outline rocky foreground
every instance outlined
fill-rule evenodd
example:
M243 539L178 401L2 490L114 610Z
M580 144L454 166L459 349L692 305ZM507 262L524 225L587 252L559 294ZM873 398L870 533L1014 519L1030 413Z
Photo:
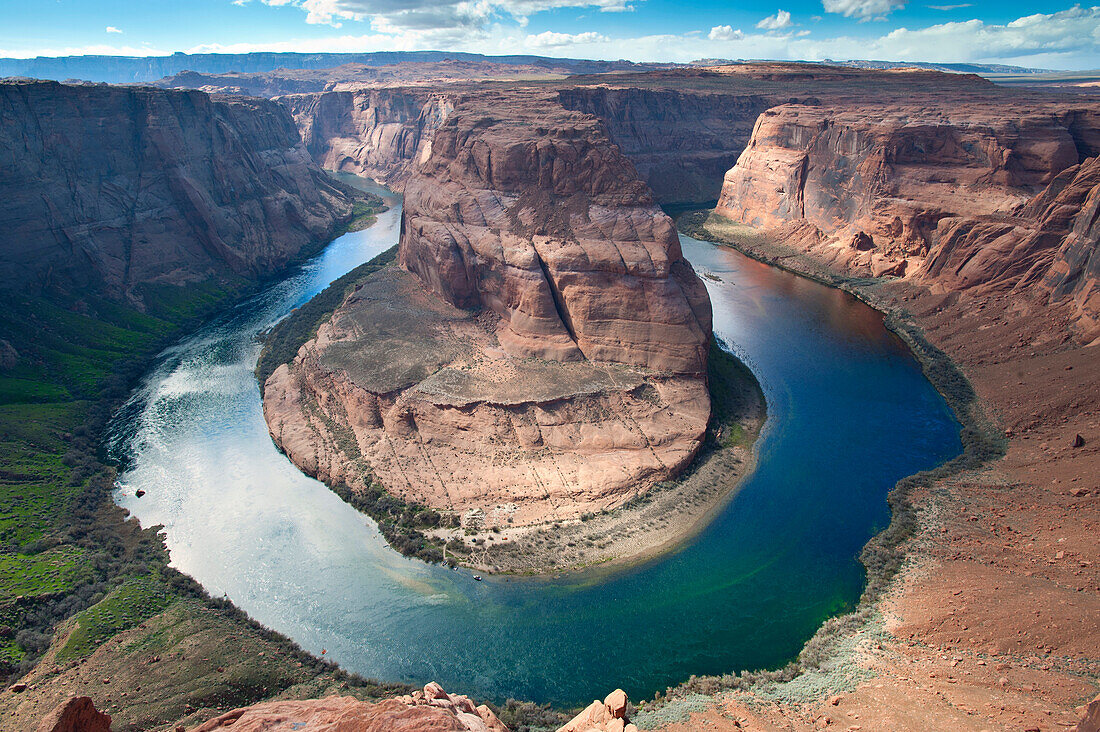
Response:
M333 696L320 699L297 701L271 701L231 711L213 718L193 728L190 732L214 732L219 729L237 732L262 732L270 730L291 730L305 732L509 732L507 728L488 705L475 705L467 696L449 694L434 682L410 694L379 702L365 702L352 697ZM557 732L637 732L637 727L627 720L628 700L623 690L615 690L602 703L597 699ZM36 732L111 732L112 717L98 711L89 697L72 697L44 717Z
M613 507L684 470L700 449L711 411L705 376L711 329L710 303L703 285L683 258L672 222L658 207L631 164L607 138L595 117L562 109L553 98L524 96L522 106L471 94L438 108L442 116L419 142L407 180L397 268L374 275L359 286L291 363L277 369L265 383L264 411L275 441L298 466L326 481L365 491L374 480L402 499L468 516L474 525L515 526L572 518Z

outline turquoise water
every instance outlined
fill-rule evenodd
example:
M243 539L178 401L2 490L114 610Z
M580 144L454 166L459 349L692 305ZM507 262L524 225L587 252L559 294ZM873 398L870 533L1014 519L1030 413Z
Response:
M111 450L125 465L115 499L147 525L163 524L173 565L196 578L212 595L225 595L256 619L365 677L421 683L435 679L451 690L497 701L510 697L568 705L585 703L619 686L638 699L694 675L779 666L792 658L825 618L854 606L865 578L856 557L866 541L889 521L885 495L899 478L943 461L960 451L958 425L902 343L884 328L879 314L849 296L748 259L733 251L682 237L685 254L697 269L721 280L704 279L714 304L716 333L752 367L768 396L769 420L758 446L758 469L709 527L679 551L612 576L576 575L555 579L486 577L486 581L400 557L386 546L373 523L347 506L323 485L299 473L274 447L266 433L252 371L259 349L254 336L339 276L397 241L401 208L398 200L373 228L341 237L304 268L166 351L113 423Z

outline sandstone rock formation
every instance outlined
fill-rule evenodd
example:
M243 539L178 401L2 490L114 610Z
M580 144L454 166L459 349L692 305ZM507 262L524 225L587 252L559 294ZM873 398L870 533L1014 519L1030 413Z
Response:
M218 99L199 92L177 92L148 88L10 80L0 82L0 187L7 203L0 212L0 286L39 293L91 289L98 295L141 303L140 285L193 283L215 276L258 278L279 269L312 245L320 244L351 211L349 193L317 167L302 144L290 116L279 105L255 99Z
M597 119L564 111L551 99L527 98L520 106L477 99L463 100L424 147L414 176L407 182L399 261L447 301L459 307L485 309L502 317L501 346L514 355L616 362L681 373L704 372L711 325L710 302L702 284L682 256L675 227L659 208L627 159L606 138ZM501 118L504 105L511 107L509 116Z
M1076 726L1072 728L1069 732L1100 732L1100 697L1099 695L1085 706L1084 714Z
M627 719L627 695L621 689L617 689L606 697L604 701L594 700L591 704L564 726L556 732L637 732L637 727Z
M1096 334L1100 303L1097 280L1095 213L1096 160L1100 149L1100 103L1023 100L1010 107L993 102L829 109L789 104L765 112L757 122L750 145L726 175L717 213L738 222L774 231L786 241L848 272L864 276L901 276L949 290L1014 288L1076 302L1084 334Z
M455 97L453 110L421 141L407 185L398 261L416 277L391 270L371 277L300 351L294 362L275 371L265 384L265 415L275 441L299 467L325 480L363 489L374 479L403 498L462 513L489 514L490 525L535 523L612 507L684 469L700 448L710 412L705 376L711 324L709 298L681 253L676 232L630 164L609 141L594 117L561 109L551 93L534 98Z
M274 729L292 729L301 732L509 732L488 706L476 706L465 696L448 694L437 684L431 683L410 695L375 703L367 703L351 697L334 697L303 701L271 701L235 710L214 718L195 728L191 732L213 732L218 729L234 732L258 732Z
M319 94L296 94L280 97L277 101L290 110L310 154L325 168L366 176L397 188L403 186L422 138L429 134L452 109L451 97L443 92L424 89L398 87L390 89L361 89L342 91L329 91Z
M59 705L45 717L41 720L36 732L110 732L112 719L110 715L99 712L95 707L91 698L86 696L78 697L74 696Z

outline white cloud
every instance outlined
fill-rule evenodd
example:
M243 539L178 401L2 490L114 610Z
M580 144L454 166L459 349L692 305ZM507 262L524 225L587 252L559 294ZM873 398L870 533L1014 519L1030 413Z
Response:
M505 19L524 25L528 16L538 12L560 8L594 8L604 12L621 12L633 10L635 0L262 0L266 5L299 7L306 12L306 22L312 24L325 24L340 28L343 21L369 21L374 29L389 32L394 29L452 29L460 27L486 29L495 21Z
M978 20L944 23L921 28L900 28L879 35L821 37L816 29L811 35L758 32L745 33L720 24L709 31L616 38L593 32L547 36L547 42L561 43L568 37L567 51L558 55L600 59L629 59L635 61L681 61L730 56L730 41L737 40L737 57L803 60L866 58L901 61L992 62L1065 69L1100 68L1100 8L1073 8L1060 12L1026 16L1005 24L991 24ZM384 34L375 29L363 34L345 34L262 43L212 44L176 50L103 45L72 48L29 48L0 49L0 57L52 56L90 54L119 55L167 55L170 51L240 53L255 51L352 52L418 50L428 48L496 54L530 53L533 35L518 26L495 23L483 29L409 29Z
M586 32L575 34L568 34L546 31L541 33L526 36L526 45L536 48L556 48L583 44L604 43L610 40L607 36L594 32Z
M960 3L962 4L940 5L928 5L927 7L934 10L943 11L948 11L966 8L973 7L973 3Z
M872 19L883 19L893 11L904 7L907 0L822 0L824 10L831 13L841 14L846 17L854 17L864 21Z
M773 16L769 16L763 19L756 24L757 28L768 30L778 30L786 28L792 25L791 20L791 13L781 9Z
M739 29L734 29L729 24L712 27L708 35L708 39L712 41L725 41L740 40L744 38L745 34Z
M105 30L106 33L115 34L122 34L123 31L113 26L107 26Z

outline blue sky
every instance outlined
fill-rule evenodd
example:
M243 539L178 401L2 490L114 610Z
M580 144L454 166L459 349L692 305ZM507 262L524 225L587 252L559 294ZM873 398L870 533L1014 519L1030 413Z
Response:
M773 0L674 2L667 0L225 0L0 0L0 56L60 55L86 53L157 55L180 51L243 52L257 50L350 51L431 49L655 61L688 61L700 58L876 59L1006 63L1048 68L1079 69L1100 67L1100 7L1015 1L963 3L956 0Z

